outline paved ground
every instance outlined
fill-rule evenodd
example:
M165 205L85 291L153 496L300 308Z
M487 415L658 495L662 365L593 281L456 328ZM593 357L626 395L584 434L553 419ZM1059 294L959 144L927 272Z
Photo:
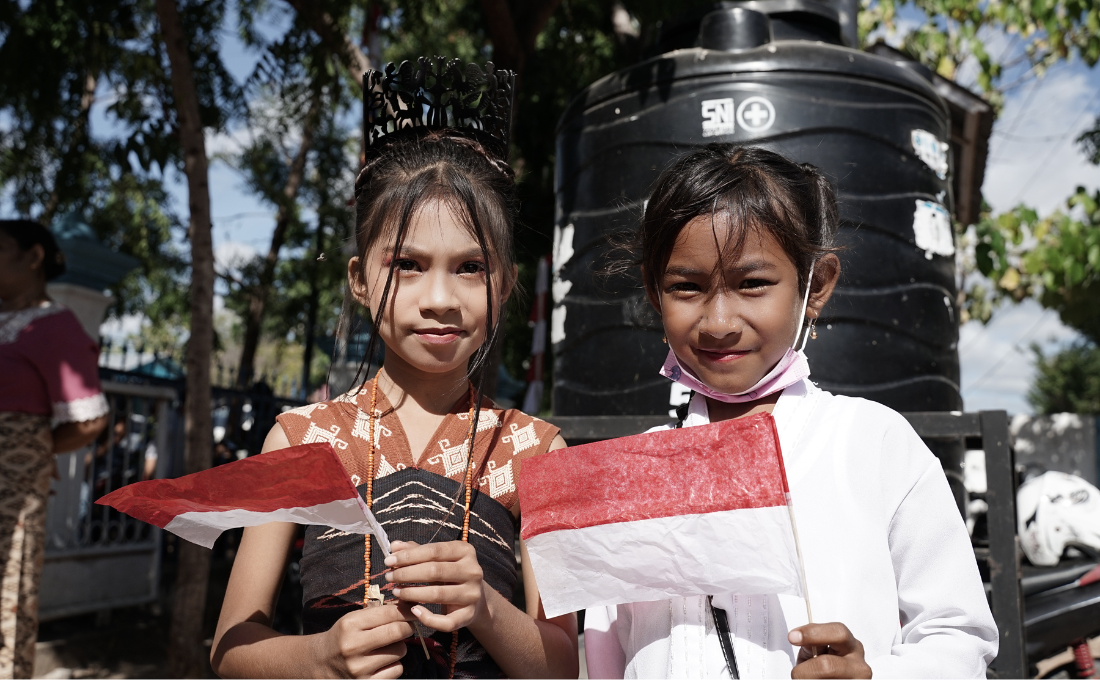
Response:
M75 617L41 624L35 667L35 677L46 678L146 678L167 677L167 670L164 665L168 627L166 617L154 606L114 610L109 617L93 615Z

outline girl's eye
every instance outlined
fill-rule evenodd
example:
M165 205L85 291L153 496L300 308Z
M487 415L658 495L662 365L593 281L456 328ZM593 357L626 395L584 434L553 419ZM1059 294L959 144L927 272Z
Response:
M479 274L485 271L484 265L481 262L473 261L462 263L458 269L458 273L463 274Z
M394 264L394 270L405 272L410 271L417 271L419 268L418 264L413 260L409 259L397 259Z
M668 288L669 292L697 292L701 290L700 285L690 282L684 281L671 284Z
M743 289L758 289L772 285L772 282L764 279L746 279L741 282L740 287Z

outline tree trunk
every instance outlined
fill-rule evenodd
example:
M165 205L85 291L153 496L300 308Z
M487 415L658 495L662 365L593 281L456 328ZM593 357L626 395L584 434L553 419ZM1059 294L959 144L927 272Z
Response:
M319 102L315 100L303 123L302 138L298 152L291 165L286 184L283 189L283 199L277 211L276 224L260 275L258 284L250 299L237 378L237 389L247 389L253 380L255 359L262 328L263 314L270 293L281 248L285 241L286 232L294 212L295 202L304 177L307 157L312 145L314 130L319 112Z
M314 258L310 265L310 290L308 304L307 319L305 329L305 345L303 355L303 364L301 385L307 399L311 391L311 365L314 352L316 328L317 310L319 301L318 278L320 263L319 259L324 252L324 230L322 222L318 218Z
M189 196L189 232L192 266L190 301L191 325L186 357L185 472L189 474L209 468L211 458L212 423L211 404L211 356L213 349L213 305L214 265L207 156L194 79L186 41L175 0L156 0L155 6L170 67L172 91L179 125L179 141L182 149ZM210 673L203 642L203 618L209 574L210 551L187 541L180 541L178 570L169 641L169 670L174 677L207 677Z
M486 23L493 46L493 60L497 67L515 71L517 91L528 58L534 55L537 38L556 9L561 4L561 0L538 0L514 5L515 13L507 0L480 0Z

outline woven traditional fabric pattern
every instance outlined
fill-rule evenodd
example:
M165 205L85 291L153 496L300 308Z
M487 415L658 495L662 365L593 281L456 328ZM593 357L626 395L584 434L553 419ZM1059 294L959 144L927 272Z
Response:
M391 539L421 543L461 540L464 507L465 442L469 429L470 396L460 398L437 429L418 461L414 461L401 422L379 391L372 434L367 415L370 399L368 391L353 392L330 401L313 404L281 414L278 419L292 444L326 441L332 445L354 484L365 498L368 471L366 450L374 438L376 466L372 510ZM516 410L499 409L489 400L482 401L474 445L474 492L471 509L469 542L477 552L486 583L510 599L516 586L515 523L511 510L517 501L516 486L521 460L545 452L558 433L558 428ZM362 606L367 585L363 577L364 537L312 525L306 531L301 564L305 634L327 631L341 616ZM452 634L425 630L432 660L426 660L415 639L403 661L405 677L447 677ZM455 677L502 677L501 670L467 629L460 631ZM385 587L383 557L376 541L371 541L372 584Z
M0 679L32 677L34 666L38 594L44 555L46 506L50 475L53 469L52 438L49 419L43 416L22 413L0 412L0 557L3 561L3 570L0 574Z

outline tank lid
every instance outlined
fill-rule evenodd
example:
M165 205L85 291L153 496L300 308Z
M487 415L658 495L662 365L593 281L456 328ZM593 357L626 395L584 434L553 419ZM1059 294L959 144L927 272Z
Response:
M651 56L699 45L696 38L702 33L702 20L713 13L738 9L758 12L767 16L771 24L772 40L783 40L796 39L825 42L839 45L844 43L841 17L835 8L820 0L729 0L708 4L685 12L663 22L654 45L647 52Z
M758 47L771 42L772 35L770 22L766 14L740 7L711 11L701 20L696 46L711 50L738 52Z
M624 93L663 86L679 79L782 72L839 75L877 81L913 92L947 114L946 106L931 84L914 70L900 67L889 59L839 46L801 41L776 41L760 47L735 53L710 50L698 47L678 50L649 59L601 78L577 95L565 110L559 123L559 129L571 118L583 110Z

